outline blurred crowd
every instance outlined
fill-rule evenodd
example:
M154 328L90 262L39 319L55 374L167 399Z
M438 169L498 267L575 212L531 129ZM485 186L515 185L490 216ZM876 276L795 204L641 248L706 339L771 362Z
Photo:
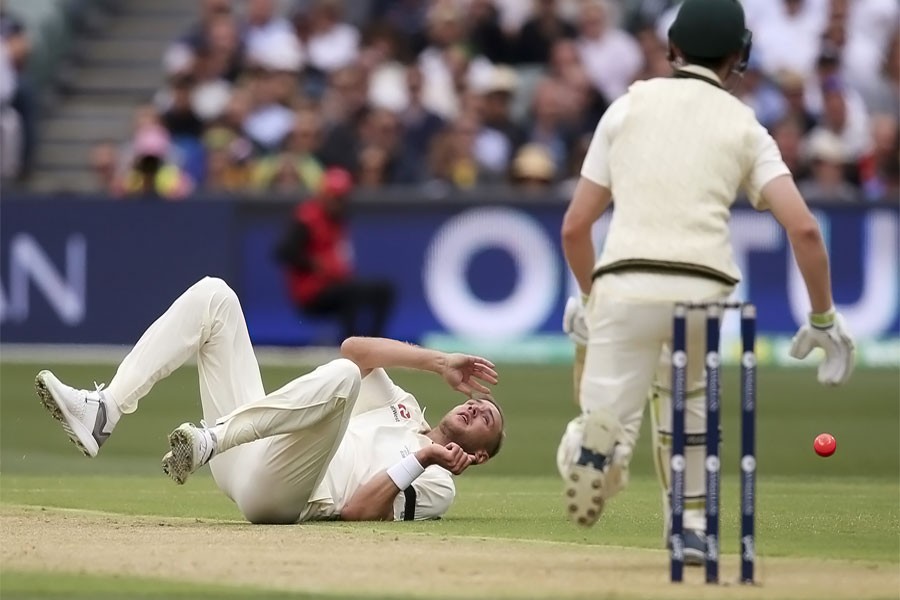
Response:
M97 145L90 160L104 189L113 195L146 194L178 199L198 190L220 193L316 192L327 167L348 169L359 188L404 185L443 190L507 183L546 195L551 189L564 198L576 178L592 132L606 108L636 80L671 75L665 36L679 4L674 0L197 0L200 18L177 35L162 58L166 82L149 104L136 110L132 138ZM755 41L747 75L732 82L734 93L752 107L776 140L803 191L812 199L836 201L897 200L899 175L900 50L897 0L743 0Z
M27 71L28 62L31 54L31 41L24 23L8 12L0 4L0 180L8 180L18 178L27 174L33 152L35 141L35 122L36 116L34 99Z

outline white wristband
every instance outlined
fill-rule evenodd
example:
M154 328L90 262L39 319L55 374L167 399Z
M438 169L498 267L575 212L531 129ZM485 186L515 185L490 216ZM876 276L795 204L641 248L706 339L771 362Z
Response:
M417 478L424 473L424 468L417 459L414 454L409 454L398 462L385 471L388 476L401 491L409 487L413 482Z

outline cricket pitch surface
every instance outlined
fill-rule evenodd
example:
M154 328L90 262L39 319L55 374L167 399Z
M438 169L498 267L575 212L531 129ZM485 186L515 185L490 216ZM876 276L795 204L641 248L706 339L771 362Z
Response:
M709 586L702 583L703 569L689 569L684 585L669 584L667 556L664 551L567 543L378 531L364 525L348 526L336 523L283 526L255 526L236 521L122 515L81 510L5 505L0 510L3 568L19 572L69 573L130 577L301 592L311 594L391 597L510 598L896 598L900 585L900 573L894 563L763 557L756 563L761 585L750 587L737 585ZM724 556L721 567L724 581L737 575L737 556Z

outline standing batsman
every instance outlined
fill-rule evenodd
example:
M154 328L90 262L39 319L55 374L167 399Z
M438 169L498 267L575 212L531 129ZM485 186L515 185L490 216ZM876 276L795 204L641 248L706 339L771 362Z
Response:
M598 124L562 227L564 254L583 294L584 304L570 301L563 327L575 340L586 329L586 353L579 394L582 415L569 423L558 450L558 465L567 485L569 517L581 525L592 525L599 518L605 503L628 483L628 469L648 396L652 397L653 437L668 529L668 467L671 437L670 350L674 302L725 301L739 280L729 236L730 209L741 189L757 210L770 210L785 230L806 285L811 306L809 320L795 336L790 354L801 359L817 346L826 352L817 374L822 384L839 385L849 377L853 365L854 345L833 305L828 260L819 227L798 191L774 141L747 107L725 89L729 80L745 70L752 42L741 5L735 0L685 0L668 35L675 76L636 83L608 109ZM705 545L704 441L706 426L703 355L704 319L701 314L688 320L687 466L685 528L685 562L702 564ZM614 200L615 208L603 251L596 263L590 229Z
M437 352L383 338L348 338L341 347L342 357L288 383L280 389L266 395L237 295L220 279L205 278L186 290L147 330L120 365L108 388L91 391L68 387L48 371L40 371L35 382L40 401L62 425L72 441L88 456L95 456L122 416L133 413L154 384L193 357L197 360L203 416L212 426L184 423L169 435L170 450L162 459L163 470L179 484L207 462L218 486L236 505L247 520L254 523L284 523L320 519L365 520L415 520L440 518L456 497L453 478L471 465L484 463L498 452L503 436L503 417L485 385L498 383L492 363L480 357ZM434 428L430 428L415 397L393 383L383 368L402 367L434 372L469 399L446 414Z

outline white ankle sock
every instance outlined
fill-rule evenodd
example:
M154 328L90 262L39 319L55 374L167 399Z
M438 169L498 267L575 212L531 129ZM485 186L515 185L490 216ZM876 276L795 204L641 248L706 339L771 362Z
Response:
M106 408L107 421L110 429L116 426L123 413L115 399L108 391L104 390L99 392L99 395Z

